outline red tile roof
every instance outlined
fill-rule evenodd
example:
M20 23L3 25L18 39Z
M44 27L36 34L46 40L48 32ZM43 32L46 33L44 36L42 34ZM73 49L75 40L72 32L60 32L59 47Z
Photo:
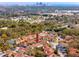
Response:
M22 57L24 56L20 53L16 53L15 56L16 57Z
M46 45L43 47L45 53L49 56L50 55L54 53L54 50L50 47Z
M75 48L69 48L69 52L68 52L70 55L79 56L79 50Z

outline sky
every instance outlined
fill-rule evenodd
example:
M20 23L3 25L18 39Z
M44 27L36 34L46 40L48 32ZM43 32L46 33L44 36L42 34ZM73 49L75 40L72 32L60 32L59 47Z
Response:
M79 2L79 0L0 0L0 2Z
M66 6L64 5L69 6L79 6L79 0L0 0L0 5L27 5L25 4L31 5L35 4L37 2L42 2L46 4L56 6L57 5L58 6L62 5L60 6ZM19 2L19 3L18 4L18 2ZM26 2L28 3L25 3ZM29 2L30 2L30 3L29 4ZM50 2L52 3L49 3Z
M79 2L42 2L42 4L44 4L50 6L79 6ZM6 6L7 4L7 6L10 5L36 5L34 4L39 3L41 2L0 2L0 5Z

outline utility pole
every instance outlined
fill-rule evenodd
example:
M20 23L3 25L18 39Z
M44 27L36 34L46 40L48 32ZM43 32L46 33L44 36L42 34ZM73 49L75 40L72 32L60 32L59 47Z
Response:
M39 36L37 32L36 34L36 43L40 42L39 41Z
M38 33L36 33L36 42L37 44L39 40L38 37Z

